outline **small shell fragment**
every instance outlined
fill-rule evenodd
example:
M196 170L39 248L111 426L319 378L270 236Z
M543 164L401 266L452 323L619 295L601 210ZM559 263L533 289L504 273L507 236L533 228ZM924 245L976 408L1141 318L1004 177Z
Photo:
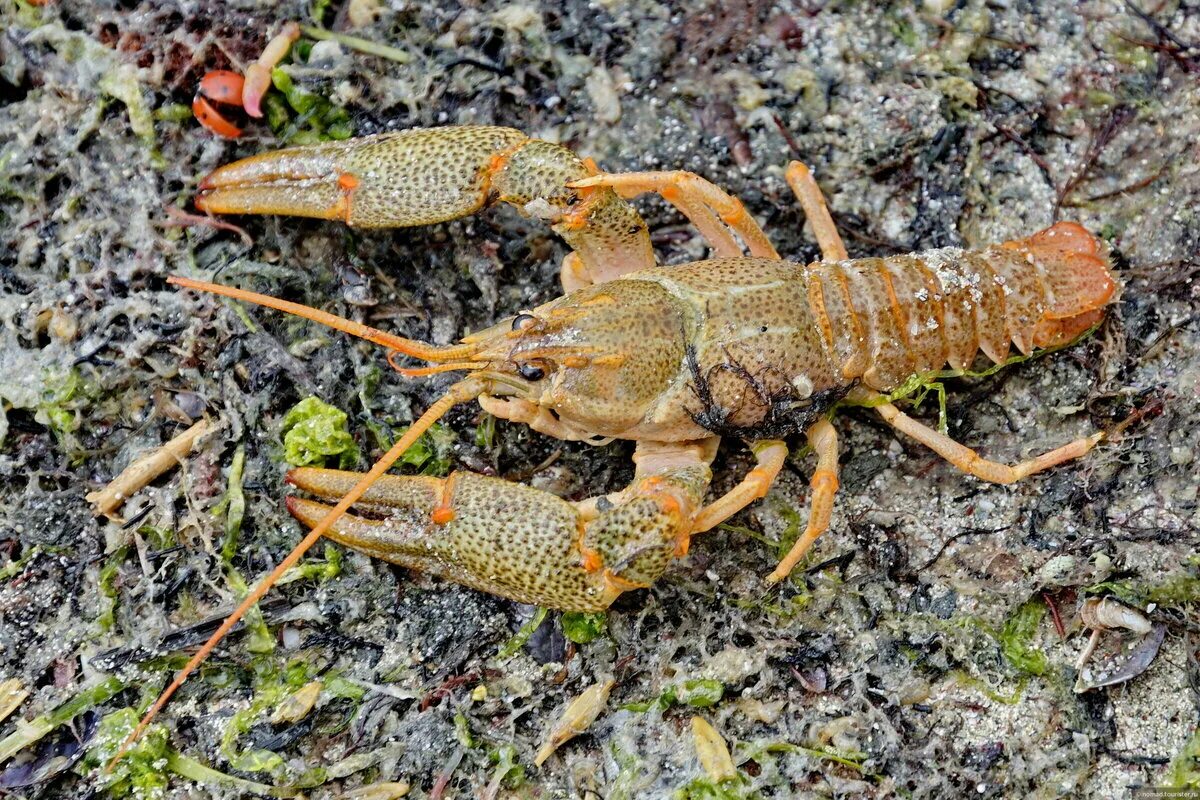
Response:
M1083 668L1081 663L1078 667L1079 671L1074 691L1079 694L1093 689L1116 685L1133 679L1149 668L1154 661L1165 638L1166 626L1160 623L1152 626L1151 632L1143 637L1131 648L1122 653L1122 657L1114 662L1110 659L1103 668Z
M380 0L351 0L347 7L347 18L352 29L365 27L373 23L380 13Z
M705 772L713 783L718 783L735 778L737 771L725 741L717 730L706 720L698 716L693 716L691 722L694 743L698 758Z
M1085 601L1080 610L1081 619L1086 627L1099 630L1107 630L1117 628L1126 629L1142 635L1150 632L1151 624L1140 612L1111 598L1090 598Z
M343 793L339 796L339 800L396 800L405 796L409 793L411 786L406 782L385 782L360 787Z
M1083 625L1093 631L1075 663L1079 674L1075 689L1077 693L1128 680L1146 669L1157 653L1162 637L1158 636L1158 642L1151 641L1156 637L1149 636L1153 627L1142 613L1112 598L1093 598L1084 601L1079 612ZM1100 641L1103 630L1127 629L1143 637L1143 640L1127 660L1125 665L1115 672L1097 679L1084 675L1084 666L1092 655Z
M286 722L292 723L300 721L312 710L323 688L323 683L319 680L315 680L306 684L284 699L275 710L270 721L275 724Z
M14 712L24 701L29 695L29 691L19 678L12 678L0 682L0 723Z
M586 730L597 718L606 705L614 680L606 679L589 687L567 706L559 720L550 731L534 760L535 766L540 766L563 744Z

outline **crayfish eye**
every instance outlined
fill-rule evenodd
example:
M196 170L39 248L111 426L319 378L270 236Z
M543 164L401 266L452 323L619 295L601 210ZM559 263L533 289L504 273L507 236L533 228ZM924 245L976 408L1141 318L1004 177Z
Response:
M545 369L531 362L523 362L517 364L517 371L523 379L530 381L539 381L545 377Z
M520 313L513 320L511 328L514 331L522 331L529 327L537 321L537 318L530 314L526 313Z

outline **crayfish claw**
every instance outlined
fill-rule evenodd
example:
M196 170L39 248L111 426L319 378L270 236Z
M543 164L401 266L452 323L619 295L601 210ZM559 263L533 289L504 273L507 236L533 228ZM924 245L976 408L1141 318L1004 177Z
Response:
M196 207L213 213L276 214L336 220L361 228L408 227L447 221L471 215L496 202L509 203L527 215L545 218L578 254L591 281L605 280L627 271L655 266L647 227L635 209L607 188L574 189L567 184L592 173L588 164L564 146L530 138L515 129L491 126L453 126L441 128L409 130L284 149L247 158L217 169L200 183Z
M579 548L580 525L578 512L569 502L527 486L459 471L446 478L388 476L375 484L356 508L360 514L343 516L327 533L331 539L366 554L517 601L568 610L593 611L605 609L620 592L613 592L598 575L586 571ZM354 473L310 469L294 471L288 479L299 487L328 498L336 497L340 488L357 480ZM288 508L299 521L311 527L329 510L325 504L294 497L288 499Z
M456 472L445 478L385 476L371 486L354 506L356 513L343 514L327 531L328 538L360 552L520 602L573 611L603 611L623 591L650 585L665 571L691 521L707 486L708 468L704 463L677 475L642 477L598 513L586 513L572 503L532 487L467 472ZM308 468L291 471L287 480L301 490L332 501L360 479L357 473ZM295 518L310 528L324 518L331 506L294 495L286 503Z

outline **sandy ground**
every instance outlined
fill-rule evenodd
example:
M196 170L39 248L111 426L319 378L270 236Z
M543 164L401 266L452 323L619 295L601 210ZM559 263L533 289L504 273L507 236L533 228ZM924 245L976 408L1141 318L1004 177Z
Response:
M1137 785L1196 785L1200 706L1197 466L1200 455L1200 166L1200 11L1174 3L755 3L701 8L636 0L556 3L91 3L0 0L0 675L30 692L0 727L0 749L27 734L29 721L107 685L111 690L1 767L0 794L22 798L248 796L228 775L335 798L358 786L402 780L416 797L1128 797ZM439 343L554 297L564 245L545 227L506 208L430 228L376 232L285 218L235 218L246 233L184 223L198 179L220 164L306 136L470 123L505 124L571 146L609 170L692 169L742 197L787 259L810 261L817 251L781 175L789 158L807 161L825 189L853 257L1025 236L1057 219L1076 219L1110 242L1125 288L1104 325L1084 343L984 378L948 381L949 432L994 458L1011 461L1132 418L1120 436L1079 461L1006 489L967 478L860 409L841 415L843 484L832 529L792 581L769 593L761 580L805 513L812 458L794 455L774 491L725 530L703 536L654 588L622 596L592 641L572 643L554 612L524 644L504 649L535 610L335 549L310 554L305 575L274 592L253 629L232 637L168 708L135 781L105 784L95 769L123 708L141 709L249 582L279 560L301 532L283 510L283 416L310 394L345 411L363 466L449 383L396 378L375 349L284 316L177 291L163 280L173 272L237 283ZM573 499L621 487L631 474L628 442L597 448L559 442L463 408L451 414L427 461L405 470L471 469L523 481ZM288 18L398 47L392 59L324 43L283 70L321 102L307 115L284 106L274 128L252 120L238 141L216 139L186 113L199 78L210 68L243 68ZM181 466L130 500L127 526L94 519L83 496L202 416L220 426ZM1103 594L1131 602L1166 635L1157 654L1132 632L1106 631L1086 683L1130 658L1150 661L1125 682L1076 693L1082 600ZM609 677L616 682L599 720L538 769L532 757L567 701ZM641 200L661 261L674 264L705 256L705 243L659 200ZM709 720L730 748L737 777L716 785L699 762L690 718ZM752 463L740 442L725 442L713 488L730 487ZM299 720L271 721L286 694L315 679L322 692ZM201 784L180 776L182 756L224 773ZM246 507L230 554L231 495ZM936 402L913 413L936 422Z

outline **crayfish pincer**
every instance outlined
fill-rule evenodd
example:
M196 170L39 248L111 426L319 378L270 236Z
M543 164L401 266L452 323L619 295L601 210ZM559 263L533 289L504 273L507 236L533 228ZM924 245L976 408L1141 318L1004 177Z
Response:
M279 299L179 276L171 282L293 313L370 341L429 366L396 368L408 378L450 371L463 375L366 474L299 468L287 480L312 498L289 497L288 508L311 532L245 599L150 709L142 727L244 613L323 535L373 556L515 600L566 610L604 610L624 591L652 584L688 547L691 536L711 529L765 494L785 462L787 435L803 433L817 456L807 528L767 580L783 580L829 523L838 480L838 445L832 412L842 402L870 406L888 423L980 479L1008 483L1081 456L1103 438L1098 432L1013 466L995 463L899 411L891 395L916 376L967 370L980 353L1000 365L1014 348L1024 354L1069 343L1096 326L1117 290L1106 249L1081 226L1066 221L1023 239L974 250L949 248L897 256L849 260L811 173L796 162L786 172L818 239L824 259L809 265L784 261L739 201L693 173L681 172L606 174L565 148L505 128L472 126L407 131L263 154L223 167L203 181L197 206L215 213L273 213L327 218L362 227L412 226L459 218L501 201L548 222L573 248L562 267L563 296L446 346L428 345ZM617 493L573 502L521 485L462 471L443 478L385 476L390 467L448 408L473 400L495 415L563 440L635 440L634 481ZM655 191L681 211L708 241L715 258L673 267L656 266L645 223L627 199ZM758 463L731 491L706 503L713 459L722 435L747 440Z

